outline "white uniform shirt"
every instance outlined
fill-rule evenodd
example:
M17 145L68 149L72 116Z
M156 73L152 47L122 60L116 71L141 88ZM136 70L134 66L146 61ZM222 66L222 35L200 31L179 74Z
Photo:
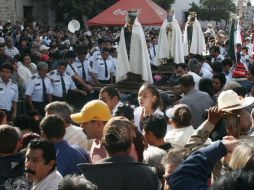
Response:
M114 69L113 76L116 76L116 70L118 63L117 58L113 57L111 57L111 60L113 64Z
M94 73L98 74L97 75L97 79L100 80L110 80L110 74L113 74L114 73L114 69L112 61L109 59L106 60L106 62L108 73L107 78L105 75L106 68L105 67L104 61L103 59L99 59L94 65L93 69Z
M70 74L71 77L76 74L79 76L81 76L80 73L80 71L79 70L76 62L71 63L73 64L68 64L66 68L66 72Z
M151 45L149 49L150 59L150 61L152 65L156 65L155 61L157 60L155 59L158 52L158 45Z
M0 79L0 109L4 109L8 111L11 111L12 103L18 101L18 96L19 94L17 84L16 84L10 80L9 81L7 84L7 85L3 82L1 78Z
M92 73L93 71L89 63L89 60L87 59L84 60L82 64L77 58L76 63L78 70L79 68L80 77L83 78L83 74L82 65L83 63L83 67L85 72L85 80L90 81L92 80L92 77L90 75L91 71Z
M54 70L47 74L50 79L52 84L53 90L53 95L59 97L63 97L63 91L62 86L61 75L56 71L58 70ZM63 78L65 85L66 92L67 94L68 90L72 90L76 89L76 86L72 79L70 75L65 72L63 74Z
M27 83L26 88L26 92L24 93L28 96L31 96L32 101L39 102L43 102L43 86L42 79L39 75L38 73L37 73L33 75ZM46 89L47 94L52 94L53 92L53 88L50 80L47 76L44 78Z

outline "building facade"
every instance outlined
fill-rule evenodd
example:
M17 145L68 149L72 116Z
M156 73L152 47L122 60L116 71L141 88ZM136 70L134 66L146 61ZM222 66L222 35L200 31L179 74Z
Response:
M31 21L36 21L43 24L48 24L52 25L55 19L55 15L53 11L51 10L49 5L48 0L0 0L0 19L4 24L7 20L13 22L18 21L22 23L33 22Z

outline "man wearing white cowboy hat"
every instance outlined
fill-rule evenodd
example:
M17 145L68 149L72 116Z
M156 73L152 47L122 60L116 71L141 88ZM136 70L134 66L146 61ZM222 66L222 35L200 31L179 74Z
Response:
M221 93L218 98L218 106L211 107L208 111L208 119L201 124L195 131L192 135L187 143L186 142L185 148L188 148L194 150L203 145L214 130L218 121L224 117L226 121L226 126L228 135L238 138L244 136L252 136L253 134L249 133L252 122L250 114L244 109L254 103L254 97L248 97L242 98L235 93L233 90L228 90Z
M238 96L233 90L222 91L218 98L218 106L220 110L226 113L226 125L228 134L233 136L237 138L244 135L247 135L252 123L250 114L244 109L242 108L245 108L249 106L254 103L254 98L252 97L245 97L245 98Z

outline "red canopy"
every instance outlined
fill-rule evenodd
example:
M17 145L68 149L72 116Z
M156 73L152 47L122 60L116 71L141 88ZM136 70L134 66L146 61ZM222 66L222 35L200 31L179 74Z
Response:
M149 25L153 26L162 24L166 17L167 12L151 0L121 0L116 3L98 15L88 21L88 25L124 25L126 22L125 16L127 12L127 10L132 9L138 9L139 11L139 15L138 19L141 24L144 25Z

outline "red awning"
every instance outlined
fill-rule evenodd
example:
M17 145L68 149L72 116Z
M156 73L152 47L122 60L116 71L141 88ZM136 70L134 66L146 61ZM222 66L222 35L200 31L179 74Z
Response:
M124 25L126 22L125 16L127 12L127 10L132 9L138 9L139 11L139 22L143 25L148 25L152 26L161 25L165 19L166 17L166 11L159 6L151 0L121 0L116 3L98 15L88 21L88 25Z

